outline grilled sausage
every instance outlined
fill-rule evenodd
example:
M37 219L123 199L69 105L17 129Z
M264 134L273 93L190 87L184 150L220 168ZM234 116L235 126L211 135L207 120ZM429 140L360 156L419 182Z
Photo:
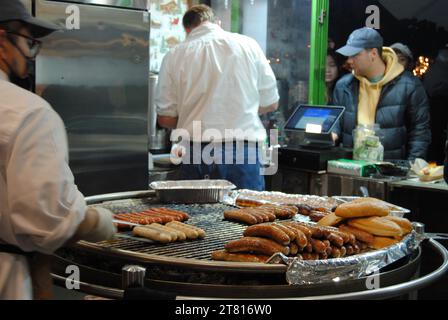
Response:
M192 239L196 239L199 237L199 233L196 231L190 228L186 227L186 225L176 221L171 221L173 222L169 222L166 226L176 229L184 233L187 237L187 239L194 240Z
M312 238L312 234L311 229L303 225L301 225L295 222L285 222L284 225L285 225L292 228L299 230L305 235L308 240L308 241Z
M244 232L244 236L249 237L264 237L269 238L275 241L280 244L285 246L290 244L291 240L287 234L280 228L273 224L258 224L260 225L249 226Z
M314 252L319 253L325 253L327 248L323 242L319 240L315 239L311 239L310 241Z
M328 255L331 256L333 258L340 258L342 256L341 251L339 248L333 247L331 253Z
M265 263L269 258L269 256L263 255L254 254L234 253L230 253L224 250L218 250L220 251L216 251L212 252L211 257L214 260L223 261L240 262L244 262Z
M176 241L185 241L187 238L186 234L183 232L177 229L170 227L167 225L164 226L159 224L151 224L151 226L155 226L159 228L160 230L173 233L175 234L177 238Z
M238 221L250 225L254 225L258 223L258 220L253 216L243 211L225 211L224 214L225 219Z
M143 237L154 241L164 243L170 243L172 238L171 235L159 230L151 228L147 226L143 226L141 227L135 227L133 230L133 234L137 236Z
M170 235L171 239L170 242L174 242L178 240L178 237L177 232L174 231L164 227L163 225L155 223L151 224L146 226L146 227L158 230L162 232L164 232Z
M172 209L161 207L163 208L150 208L157 211L159 211L166 214L177 215L181 217L183 222L189 219L190 217L187 213L180 211Z
M362 242L369 243L367 244L373 243L374 239L374 236L371 234L367 232L356 228L351 226L346 225L342 225L338 228L342 231L353 234L357 240L361 241ZM355 243L351 244L354 245L354 244Z
M297 244L293 242L292 241L289 247L290 247L290 255L292 256L296 256L298 254L299 250L299 248Z
M279 228L287 234L291 241L294 241L296 237L296 234L294 230L288 227L287 226L280 223L274 223L273 225Z
M251 215L257 220L257 224L262 223L265 221L264 217L257 211L250 209L243 209L242 211L246 212L247 214Z
M318 260L319 258L319 254L317 253L304 253L302 254L303 260Z
M243 237L243 238L229 242L225 245L225 249L229 252L233 253L238 252L252 252L264 255L272 256L274 254L278 252L288 255L290 251L288 247L283 246L272 240L256 237Z
M327 239L334 245L338 247L342 247L344 245L344 241L342 237L341 237L337 234L335 232L331 232L328 236Z

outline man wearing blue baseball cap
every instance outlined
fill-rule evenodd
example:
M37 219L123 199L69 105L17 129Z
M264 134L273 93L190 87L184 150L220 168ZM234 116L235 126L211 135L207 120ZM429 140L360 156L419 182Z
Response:
M28 66L38 54L41 42L36 39L55 31L56 27L31 17L19 0L0 0L0 222L0 300L13 299L51 298L52 285L51 281L48 256L69 241L85 240L98 241L110 239L116 232L111 212L103 208L88 208L83 195L78 190L75 184L73 175L68 165L68 152L65 128L61 119L48 103L36 95L11 83L11 77L24 78L28 76Z
M333 101L334 105L341 105L346 107L344 116L336 128L336 133L344 147L353 147L353 130L359 125L369 125L378 124L381 129L381 141L385 149L384 159L406 159L425 158L431 139L429 106L426 94L420 80L404 69L393 49L383 46L383 38L375 29L365 27L354 31L350 36L345 46L336 51L347 57L353 72L340 79L335 87Z

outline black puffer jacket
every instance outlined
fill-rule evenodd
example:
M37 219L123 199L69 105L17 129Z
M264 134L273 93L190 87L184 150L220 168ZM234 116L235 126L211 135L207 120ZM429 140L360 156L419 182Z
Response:
M410 73L406 71L385 85L382 90L376 113L376 123L380 125L383 137L381 141L385 149L384 159L405 159L412 160L416 158L425 158L431 139L429 105L425 91L419 79L415 77ZM359 92L359 81L351 73L338 80L334 91L333 104L347 107L345 113L334 130L338 135L344 147L353 148L353 140L352 133L357 125L357 111Z

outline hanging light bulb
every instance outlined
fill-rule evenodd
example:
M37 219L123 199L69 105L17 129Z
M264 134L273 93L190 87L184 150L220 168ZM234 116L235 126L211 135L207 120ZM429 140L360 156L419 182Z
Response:
M225 0L224 3L225 9L228 10L229 5L228 0Z

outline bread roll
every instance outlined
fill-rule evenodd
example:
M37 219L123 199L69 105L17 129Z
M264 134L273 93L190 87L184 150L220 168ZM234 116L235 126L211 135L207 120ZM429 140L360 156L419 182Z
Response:
M340 227L339 225L339 230L345 232L353 234L355 236L356 240L369 244L374 242L374 236L368 232L359 229L351 226L345 225L341 225Z
M389 206L383 201L377 199L371 198L360 198L353 201L342 204L337 207L335 211L335 214L340 217L347 218L367 217L374 216L388 216L391 210Z
M391 238L385 237L374 237L374 241L368 245L370 246L368 247L375 249L382 249L390 246L395 244L399 242L399 240Z
M318 225L323 226L335 226L337 225L345 219L343 218L338 216L333 212L327 215L317 222Z
M401 227L394 222L383 217L371 217L365 218L353 219L348 221L348 225L362 230L370 233L376 236L395 237L401 237L403 233Z
M387 216L383 218L394 222L398 225L399 225L403 232L403 236L404 235L411 233L413 229L412 223L407 219L394 216Z

